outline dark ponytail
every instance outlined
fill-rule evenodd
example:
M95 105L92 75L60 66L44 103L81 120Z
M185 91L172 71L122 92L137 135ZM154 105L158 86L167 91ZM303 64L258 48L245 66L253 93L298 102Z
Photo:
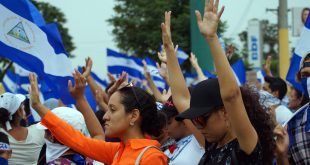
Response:
M10 113L4 108L0 108L0 123L2 126L3 129L4 127L6 122L9 121L9 117Z

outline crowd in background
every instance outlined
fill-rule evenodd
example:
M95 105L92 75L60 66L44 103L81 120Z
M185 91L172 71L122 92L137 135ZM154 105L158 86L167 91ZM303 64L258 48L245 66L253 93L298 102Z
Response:
M218 8L219 0L211 0L206 2L203 16L199 11L195 12L199 29L210 48L216 71L217 78L207 78L203 73L194 54L190 55L190 61L198 76L196 85L187 86L176 55L176 51L171 34L171 12L164 12L165 21L161 24L163 49L158 55L161 62L158 66L159 73L170 87L162 92L156 86L144 60L144 75L147 82L145 90L128 81L128 75L125 71L116 78L109 74L110 83L106 89L102 89L91 76L92 60L87 58L82 72L76 70L73 74L74 82L68 81L69 92L76 102L75 107L69 107L65 105L59 99L51 99L41 102L37 78L33 73L29 75L30 85L28 98L20 94L5 93L0 96L0 164L34 165L39 164L61 165L74 164L80 165L89 164L105 164L109 165L124 164L148 164L153 165L170 164L183 165L200 164L254 164L310 164L310 115L309 106L310 72L310 53L304 54L297 77L303 87L302 91L290 86L281 78L273 76L270 69L271 57L267 58L264 67L266 74L263 84L258 81L239 86L217 35L217 30L220 18L224 11L224 7ZM90 86L93 95L96 99L98 110L92 110L84 95L86 84ZM25 120L33 108L41 118L40 123L30 123Z

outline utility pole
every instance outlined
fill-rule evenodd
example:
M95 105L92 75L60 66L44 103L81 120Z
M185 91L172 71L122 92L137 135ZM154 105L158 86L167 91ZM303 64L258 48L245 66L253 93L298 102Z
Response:
M289 48L288 29L288 15L287 0L279 0L278 16L278 20L279 48L279 63L280 77L285 80L289 66Z

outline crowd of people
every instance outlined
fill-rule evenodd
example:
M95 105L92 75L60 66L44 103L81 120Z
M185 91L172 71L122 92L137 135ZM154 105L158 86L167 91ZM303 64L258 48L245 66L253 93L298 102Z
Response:
M289 164L310 164L310 124L308 118L310 83L310 54L304 54L297 77L303 87L304 92L292 87L288 90L288 86L283 79L273 76L270 70L270 58L268 58L265 67L267 75L264 84L255 83L239 86L224 51L222 50L217 33L220 18L224 11L224 6L219 10L219 0L206 1L203 16L199 11L195 12L199 29L209 46L214 62L217 78L206 78L198 64L196 56L191 53L190 62L198 74L197 83L193 86L188 87L178 61L171 34L171 11L164 13L165 21L161 24L163 49L158 55L161 62L158 66L159 72L170 88L163 92L159 91L152 79L145 62L144 73L146 81L144 90L133 83L128 82L128 74L124 72L116 78L109 74L110 83L106 89L102 89L91 77L92 60L88 58L81 74L77 69L73 74L74 82L68 81L69 92L76 102L75 108L68 107L59 100L51 99L41 102L37 79L34 74L30 74L29 98L19 94L5 93L0 96L0 164L25 165L45 164L52 165L69 165L104 164L108 165L125 164L164 165L162 164L181 165L244 164L248 165ZM96 99L98 110L93 112L84 95L86 84L90 86L93 95ZM25 120L30 111L30 107L34 109L41 118L40 122L29 125Z

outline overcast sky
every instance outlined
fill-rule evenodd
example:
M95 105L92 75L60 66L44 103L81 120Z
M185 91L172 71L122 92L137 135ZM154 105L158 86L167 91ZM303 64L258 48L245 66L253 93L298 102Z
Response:
M76 47L75 51L73 53L77 56L72 61L74 67L80 65L84 65L84 61L85 57L90 56L94 60L93 69L100 77L105 77L106 73L106 62L105 58L106 54L106 48L116 49L115 43L111 32L113 28L105 21L108 19L114 14L113 8L115 4L115 0L91 0L87 1L81 0L38 0L41 1L47 2L61 9L67 19L67 23L65 26L69 28L69 34L73 37L73 41ZM278 0L222 0L220 4L225 5L225 11L221 18L228 22L228 29L224 36L231 37L237 40L238 36L238 33L246 29L248 20L254 18L263 19L267 19L274 23L277 23L277 17L275 13L270 12L266 12L266 8L278 8ZM288 7L301 7L310 6L310 0L288 0ZM150 4L153 1L149 0Z

